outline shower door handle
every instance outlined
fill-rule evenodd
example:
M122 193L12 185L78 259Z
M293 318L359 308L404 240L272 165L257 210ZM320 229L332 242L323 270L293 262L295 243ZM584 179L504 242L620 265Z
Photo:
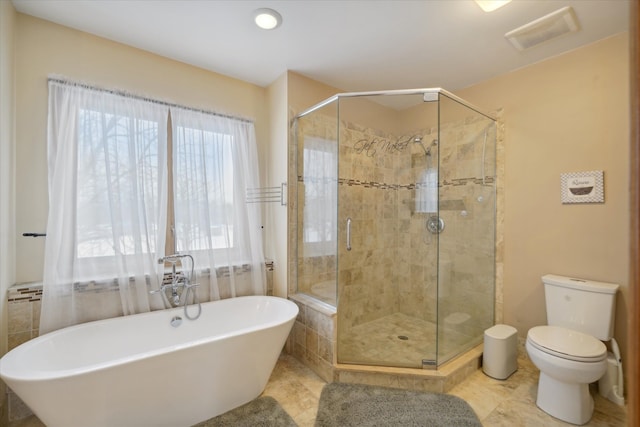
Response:
M346 247L347 251L351 251L351 219L349 216L346 221Z

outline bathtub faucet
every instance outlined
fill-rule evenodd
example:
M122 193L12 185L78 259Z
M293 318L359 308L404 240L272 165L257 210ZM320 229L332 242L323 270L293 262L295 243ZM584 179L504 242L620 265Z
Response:
M194 261L192 256L188 254L173 254L171 255L165 256L158 259L158 264L171 263L172 271L172 279L170 284L162 284L159 289L150 291L151 294L162 293L164 296L167 289L171 289L171 302L174 307L180 306L182 292L183 293L196 285L191 285L191 278L186 275L182 272L176 272L176 264L183 258L189 258L191 262L191 277L193 276L194 266ZM188 292L185 298L185 306L187 303ZM182 289L180 293L177 290Z
M184 286L184 283L174 282L173 283L161 285L159 289L149 291L150 294L155 294L160 293L164 295L167 289L171 289L171 302L174 307L177 307L180 303L180 295L178 291L179 288Z
M172 283L165 286L170 286L171 290L171 297L173 305L177 307L180 303L180 294L178 294L178 288L184 288L187 282L186 277L180 273L174 273L172 276Z

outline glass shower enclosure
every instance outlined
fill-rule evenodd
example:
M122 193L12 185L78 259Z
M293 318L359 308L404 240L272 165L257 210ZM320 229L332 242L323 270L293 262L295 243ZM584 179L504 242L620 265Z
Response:
M493 325L495 292L495 216L496 122L494 118L447 91L438 88L394 91L338 94L300 114L293 121L297 163L297 240L296 290L337 308L337 363L416 368L434 368L481 343L484 330Z

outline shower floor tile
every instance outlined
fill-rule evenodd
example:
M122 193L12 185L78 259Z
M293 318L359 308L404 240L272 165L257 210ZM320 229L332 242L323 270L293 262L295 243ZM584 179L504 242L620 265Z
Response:
M436 324L400 313L395 313L390 315L356 326L345 332L340 330L338 342L338 363L356 363L372 365L422 368L422 360L436 360ZM438 344L442 347L439 352L442 359L466 349L471 345L476 345L480 341L451 329L446 329Z

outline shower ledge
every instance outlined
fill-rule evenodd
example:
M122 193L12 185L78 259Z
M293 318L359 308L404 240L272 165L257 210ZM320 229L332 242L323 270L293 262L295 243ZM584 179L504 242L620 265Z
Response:
M337 310L334 306L302 293L289 294L288 299L304 304L328 316L333 316L337 314Z

